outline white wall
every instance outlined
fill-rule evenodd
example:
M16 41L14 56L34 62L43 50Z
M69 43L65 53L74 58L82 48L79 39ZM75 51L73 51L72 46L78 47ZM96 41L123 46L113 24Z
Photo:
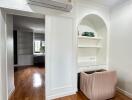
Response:
M46 73L46 89L48 97L47 99L49 100L62 96L69 95L75 93L76 93L76 70L75 68L73 56L74 56L73 41L73 34L72 34L74 31L73 23L73 19L72 18L53 16L46 16L46 54L46 66L49 66L47 67L46 68L47 72Z
M110 42L110 61L109 63L110 69L113 69L117 71L118 73L118 87L123 90L126 91L126 94L132 97L132 44L131 46L132 40L132 1L130 1L126 3L119 6L114 9L113 10L111 14L111 25Z
M77 0L76 5L76 14L77 18L76 16L77 22L78 25L83 17L84 18L86 15L91 14L95 14L99 16L103 19L106 24L106 25L108 28L109 30L109 10L107 6L106 8L106 6L91 2L88 0L89 1L85 0Z
M62 66L65 66L66 70L65 77L69 72L67 71L71 69L72 73L69 73L72 75L70 75L73 79L72 81L74 81L74 86L70 87L72 88L63 89L62 87L63 91L63 92L57 90L53 92L46 90L47 93L48 91L48 96L55 97L55 96L59 96L60 94L64 95L65 93L64 91L71 90L73 90L73 88L75 92L77 88L76 84L77 85L75 81L77 77L76 75L77 69L77 30L77 26L79 22L85 15L90 14L96 14L103 18L107 25L109 31L109 10L108 8L98 4L88 2L87 0L75 0L73 10L70 12L65 12L53 10L46 8L41 7L33 6L27 4L27 0L0 0L0 7L5 8L9 8L5 10L9 12L10 13L28 15L33 15L26 12L31 12L40 14L53 15L59 16L63 16L71 18L75 18L73 19L77 21L74 21L73 24L73 32L71 34L67 33L64 33L68 31L64 31L61 36L62 36L62 39L58 37L59 38L53 37L61 41L62 40L66 46L69 44L68 49L69 52L65 51L61 52L61 53L63 57L66 56L66 58L65 59L72 59L68 57L70 56L68 55L63 54L63 52L68 52L66 53L71 54L72 52L70 52L71 47L69 47L72 43L73 48L72 48L74 52L73 52L73 65L72 67L70 62L69 64L69 60L68 61L63 63L58 65L59 64L57 63L58 67L57 68L57 69L60 67L62 69ZM67 83L69 85L70 80L71 82L71 77L70 79L68 74L68 76L64 78L60 78L59 73L62 73L64 70L51 70L49 71L53 71L53 75L52 73L47 73L50 74L53 76L55 74L54 78L55 77L58 81L58 77L66 82L64 85ZM63 83L64 82L60 83L56 82L59 84L54 84L52 83L52 87L49 87L50 90L52 90L52 88L57 88L63 86ZM58 53L57 48L53 47L57 51L54 51L54 53L60 55L58 58L59 59L61 59L61 55ZM55 42L54 45L57 45L58 49L59 47L59 41L57 42ZM55 81L52 77L48 82L46 79L47 83L50 81L52 81L51 82ZM56 60L55 55L52 55L54 59L51 60ZM70 65L71 67L66 68L66 65ZM71 36L73 35L73 40L71 40ZM67 38L70 38L70 39L69 43L67 40L68 40ZM56 65L56 64L56 63L53 63L52 66ZM63 41L64 40L68 42L68 44ZM66 38L63 37L67 34ZM52 33L54 37L54 32L52 32ZM56 32L55 32L55 34L60 34ZM65 26L61 28L63 29ZM74 29L75 27L75 31ZM50 39L52 39L51 37ZM58 72L58 76L57 74ZM49 78L48 76L47 78ZM71 84L73 84L72 82ZM5 98L4 100L6 100ZM10 10L11 9L13 10ZM19 12L20 11L22 12ZM52 42L53 44L53 41ZM46 95L47 97L47 94Z

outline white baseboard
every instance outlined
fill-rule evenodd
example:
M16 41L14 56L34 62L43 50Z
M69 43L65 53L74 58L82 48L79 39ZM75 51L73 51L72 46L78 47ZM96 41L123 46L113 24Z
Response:
M58 94L52 95L47 97L46 100L50 100L63 97L76 94L77 91L70 91L68 92L69 91Z
M132 98L132 93L130 93L118 87L117 90L130 98Z
M15 87L14 86L8 95L8 98L10 98L14 92L15 91Z

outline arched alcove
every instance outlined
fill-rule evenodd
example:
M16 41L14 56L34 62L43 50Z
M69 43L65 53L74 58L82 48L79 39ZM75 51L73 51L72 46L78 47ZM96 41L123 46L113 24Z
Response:
M89 70L96 69L101 69L105 67L106 69L107 55L107 27L104 20L99 16L94 14L88 14L90 15L86 15L80 22L78 26L78 61L79 71ZM92 35L92 36L90 35L91 33Z

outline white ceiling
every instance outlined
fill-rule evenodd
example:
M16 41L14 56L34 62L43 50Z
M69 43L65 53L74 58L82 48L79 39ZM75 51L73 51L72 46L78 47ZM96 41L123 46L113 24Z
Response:
M123 3L127 1L130 1L128 0L92 0L93 1L104 5L110 7L110 8L118 5L119 4ZM90 1L91 1L91 0L90 0Z
M45 27L44 29L45 25L44 17L43 19L37 18L28 17L20 16L14 16L13 19L13 23L14 29L20 29L25 31L26 30L38 33L44 33L45 31Z

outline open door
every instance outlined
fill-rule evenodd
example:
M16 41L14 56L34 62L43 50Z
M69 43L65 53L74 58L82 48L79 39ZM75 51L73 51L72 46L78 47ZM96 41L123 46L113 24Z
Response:
M65 17L51 16L46 16L46 54L46 98L47 98L46 100L57 98L63 96L64 96L75 93L76 91L76 83L77 85L76 78L76 70L74 65L73 52L73 37L74 23L72 18Z

